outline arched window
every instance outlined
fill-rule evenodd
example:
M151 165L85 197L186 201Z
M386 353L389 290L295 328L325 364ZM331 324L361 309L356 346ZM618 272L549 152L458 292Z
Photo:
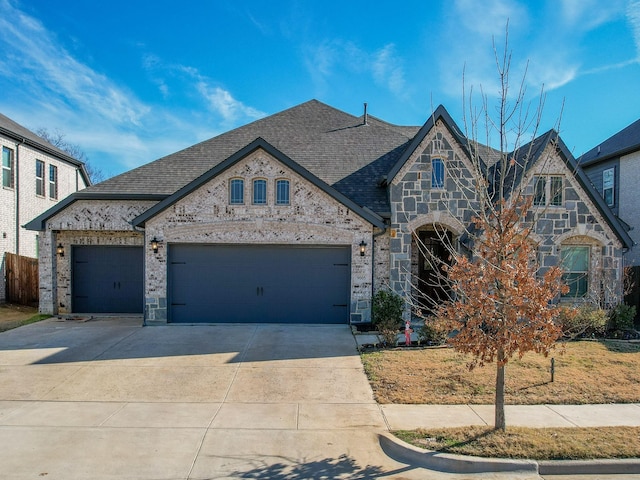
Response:
M253 182L253 205L263 205L267 203L267 181L264 179L254 179Z
M229 186L230 190L229 195L230 200L230 204L244 204L244 179L235 178L231 180Z
M276 181L276 205L290 205L290 184L289 180L283 179Z

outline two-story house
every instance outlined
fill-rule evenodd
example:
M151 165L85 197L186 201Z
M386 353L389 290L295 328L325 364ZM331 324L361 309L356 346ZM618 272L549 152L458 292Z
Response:
M418 242L446 256L442 241L463 249L465 232L478 208L473 154L480 153L483 173L495 171L495 152L468 141L442 105L420 126L397 126L368 115L354 116L313 100L233 130L75 193L26 225L40 234L40 310L49 313L127 312L143 314L146 324L217 322L253 322L358 323L371 319L371 297L377 289L390 288L410 301L414 294L437 302L439 292L431 289ZM508 184L520 184L534 200L532 237L544 268L562 264L571 283L570 299L620 293L623 251L632 244L628 235L591 185L556 132L550 131L516 151L512 161L522 166Z
M5 253L7 252L35 258L39 257L38 243L38 232L26 230L23 225L51 207L70 194L86 188L90 183L84 164L45 141L34 133L0 113L0 147L2 158L2 186L0 190L0 203L1 207L0 224L0 302L5 300Z
M631 268L633 272L627 286L627 303L637 306L640 316L640 245L640 190L638 186L640 182L640 119L639 119L585 153L578 159L580 165L595 188L603 198L605 202L620 219L628 225L629 233L634 245L624 255L624 265Z

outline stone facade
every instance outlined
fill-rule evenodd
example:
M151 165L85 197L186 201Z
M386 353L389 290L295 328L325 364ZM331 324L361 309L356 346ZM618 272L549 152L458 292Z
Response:
M414 237L416 231L425 226L437 225L451 231L457 238L471 221L473 212L477 211L478 205L473 181L472 166L465 154L457 145L442 122L437 122L390 184L391 221L390 232L390 285L392 290L408 298L413 292L418 261ZM444 162L445 170L443 188L432 188L432 159L440 159Z
M351 247L351 320L369 321L372 278L371 249L367 249L365 256L360 256L359 245L362 240L372 246L373 226L345 206L263 151L258 150L146 222L145 228L147 239L156 237L159 241L158 253L145 249L146 272L145 287L146 319L148 323L167 323L167 255L171 245L188 243L211 244L338 245ZM252 179L267 179L268 198L266 205L253 205L251 201ZM273 186L276 179L290 180L290 205L276 205ZM229 205L229 181L234 178L244 179L244 205Z
M390 184L391 220L390 231L389 276L391 289L409 300L415 295L419 256L416 235L418 231L436 226L451 232L454 248L460 248L456 240L464 233L479 205L470 161L442 123L438 121ZM559 265L562 246L585 245L590 247L589 297L605 303L614 303L620 299L622 245L583 189L577 185L575 177L553 147L549 146L524 178L525 194L533 195L534 175L555 175L563 177L563 205L556 207L548 206L531 208L527 221L535 223L533 239L536 243L542 263L541 273L550 266ZM431 167L433 158L443 159L446 168L442 188L433 188Z

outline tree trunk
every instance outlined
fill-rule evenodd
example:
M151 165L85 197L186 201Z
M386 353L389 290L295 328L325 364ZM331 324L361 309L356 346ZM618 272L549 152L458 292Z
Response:
M497 355L497 369L496 382L495 405L495 429L504 431L506 428L506 423L504 405L505 377L504 353L502 349L500 348Z

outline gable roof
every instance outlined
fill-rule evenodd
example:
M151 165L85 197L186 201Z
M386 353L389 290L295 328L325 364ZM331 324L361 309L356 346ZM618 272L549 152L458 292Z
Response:
M36 134L4 115L0 113L0 134L4 135L17 141L25 144L32 148L38 149L44 153L51 155L80 169L82 175L86 185L92 185L83 162L72 157L67 153L51 144Z
M607 223L626 248L631 248L634 243L621 222L603 200L602 196L598 194L586 175L557 132L552 129L506 156L507 160L515 160L513 167L509 167L505 181L507 188L507 196L511 193L512 189L518 186L529 170L535 165L549 145L553 146L579 185L596 207ZM500 180L498 174L502 160L490 168L489 177L493 186L491 193L495 192L496 185Z
M371 211L360 206L344 195L330 186L261 138L258 138L249 144L174 193L149 209L132 221L132 226L144 226L145 222L157 215L224 171L231 167L255 151L261 149L310 182L372 224L380 228L384 228L384 222L382 218Z
M583 167L603 161L611 158L625 155L640 150L640 118L619 132L615 134L597 146L582 155L579 159L579 164Z
M377 178L370 176L375 175L398 157L397 149L408 142L419 127L402 127L389 124L369 115L366 125L363 117L356 117L315 100L307 102L240 127L102 182L87 189L87 193L158 194L172 195L258 138L262 139L316 177L345 195L358 200L358 204L380 212L389 210L384 190L377 186ZM381 167L371 169L372 163Z
M468 157L471 158L469 151L469 142L447 111L443 105L439 105L433 113L412 139L394 166L389 172L387 178L387 183L390 183L395 177L439 120L441 120ZM476 152L480 159L480 165L483 172L486 172L486 164L481 155L493 151L489 147L481 146L483 148L478 148ZM480 146L480 144L475 145Z

